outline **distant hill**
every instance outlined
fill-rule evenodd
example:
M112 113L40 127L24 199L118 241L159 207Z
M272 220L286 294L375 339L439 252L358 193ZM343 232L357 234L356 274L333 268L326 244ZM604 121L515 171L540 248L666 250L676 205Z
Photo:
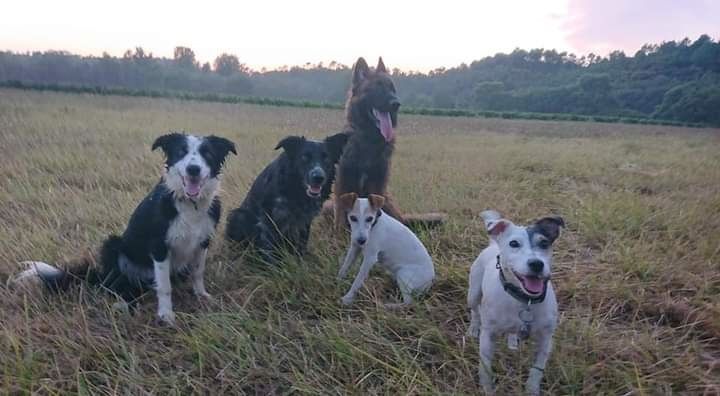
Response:
M688 39L644 46L631 57L617 50L605 58L591 54L580 57L568 53L541 49L525 50L517 49L509 54L500 54L448 69L438 69L426 74L392 70L403 103L407 106L475 110L579 114L604 116L641 117L720 125L720 43L704 35L693 41ZM157 58L140 48L126 52L123 57L83 57L60 51L25 53L0 52L0 81L19 81L31 83L75 85L242 95L336 103L344 102L350 78L350 67L335 63L290 67L268 71L254 71L244 66L235 55L225 54L218 56L213 65L197 63L192 49L177 46L174 58ZM392 66L391 54L387 54L386 63Z

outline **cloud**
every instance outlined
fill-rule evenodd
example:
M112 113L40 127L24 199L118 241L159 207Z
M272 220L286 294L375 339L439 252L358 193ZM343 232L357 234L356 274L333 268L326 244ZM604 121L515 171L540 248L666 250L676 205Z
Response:
M643 44L682 39L686 37L694 39L703 34L707 34L716 39L720 38L720 1L710 0L569 0L566 19L563 25L567 41L574 50L581 54L592 52L603 55L617 49L623 50L630 55L634 54Z

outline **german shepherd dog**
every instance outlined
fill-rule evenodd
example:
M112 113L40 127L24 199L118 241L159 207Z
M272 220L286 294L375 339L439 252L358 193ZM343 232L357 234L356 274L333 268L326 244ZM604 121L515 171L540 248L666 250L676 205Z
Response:
M283 152L259 174L241 205L230 212L227 223L226 234L227 238L245 245L250 243L257 249L264 261L271 263L277 262L281 248L288 248L301 256L306 251L312 221L320 212L323 202L329 198L335 175L335 168L347 139L347 134L339 133L320 141L311 140L298 136L289 136L281 140L276 146L276 150L282 148Z
M387 190L392 156L395 143L395 128L397 124L397 114L401 104L397 96L395 87L381 57L374 71L370 69L363 57L357 60L353 68L351 85L346 106L346 125L343 130L349 137L338 166L338 172L334 190L335 196L335 223L338 229L348 226L338 198L347 193L356 193L360 197L368 197L372 194L379 195L385 198L383 211L406 225L417 225L434 226L443 222L445 216L441 214L431 214L404 216L395 204Z

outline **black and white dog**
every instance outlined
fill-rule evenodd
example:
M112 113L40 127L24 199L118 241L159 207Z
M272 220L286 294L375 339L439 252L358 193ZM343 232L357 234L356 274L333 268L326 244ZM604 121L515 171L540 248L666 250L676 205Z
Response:
M164 323L173 324L175 319L171 296L171 279L191 277L194 292L200 297L209 297L204 284L205 261L209 244L221 214L221 205L218 196L221 169L229 152L237 155L234 143L226 139L214 136L200 137L178 133L172 133L159 137L152 146L153 150L161 147L166 157L166 170L161 180L135 210L122 236L111 235L102 246L99 257L99 266L94 266L92 257L69 263L63 270L42 262L26 262L30 268L14 277L14 282L20 282L39 277L44 284L55 290L63 290L76 281L84 280L90 284L99 285L110 290L130 303L147 289L155 288L158 299L158 316Z
M240 207L231 211L228 217L226 232L227 238L238 242L254 244L265 261L272 263L278 259L277 254L281 248L289 248L301 255L306 251L312 220L319 214L323 202L328 200L335 177L335 168L347 140L347 134L340 133L328 137L322 141L307 140L303 137L291 136L282 139L274 149L285 149L279 156L262 171L255 181Z

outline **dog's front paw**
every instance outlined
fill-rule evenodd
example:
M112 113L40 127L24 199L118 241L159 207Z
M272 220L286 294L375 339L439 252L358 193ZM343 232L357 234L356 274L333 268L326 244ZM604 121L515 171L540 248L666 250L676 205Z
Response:
M534 396L539 396L541 393L540 389L541 387L542 375L543 375L542 371L538 370L533 367L530 372L528 379L526 383L526 394Z
M175 327L176 326L176 322L175 313L172 311L160 311L162 312L158 312L158 319L160 323L171 327Z
M526 383L526 394L530 396L538 396L541 394L540 391L540 386L538 383L537 385L528 383L527 385Z
M206 291L201 291L199 292L195 292L196 297L201 300L205 300L210 301L214 300L214 297Z
M341 303L346 306L347 306L351 305L354 301L354 296L350 295L346 295L341 298Z
M471 323L467 331L467 336L470 337L475 338L479 338L481 330L479 324L475 323Z
M483 391L486 396L495 396L496 394L495 389L493 385L489 385L487 386L483 386Z

